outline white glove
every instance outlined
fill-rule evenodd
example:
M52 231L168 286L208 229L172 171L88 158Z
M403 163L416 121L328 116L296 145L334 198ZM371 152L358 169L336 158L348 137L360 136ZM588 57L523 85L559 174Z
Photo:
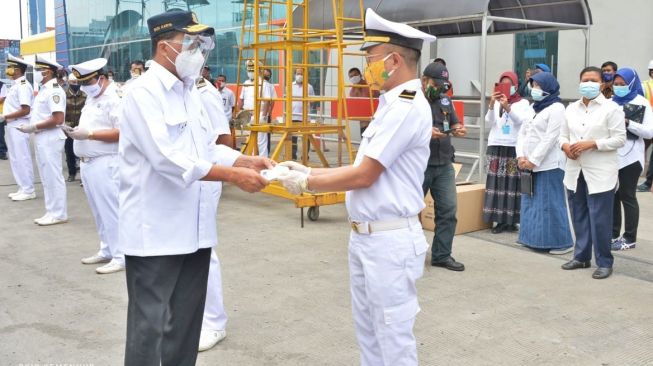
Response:
M303 165L299 163L292 161L285 161L278 164L278 165L288 167L291 171L295 171L303 173L309 176L311 172L311 168Z
M308 192L307 185L308 175L304 173L297 171L290 170L290 171L284 173L279 176L278 179L288 192L295 195L298 195L304 192Z
M37 131L38 129L36 125L37 124L21 124L20 126L16 127L18 130L24 133L33 133Z
M6 117L4 115L0 114L0 123L4 123L6 121Z
M75 140L85 140L89 138L89 131L83 128L76 127L71 131L67 133L69 137Z

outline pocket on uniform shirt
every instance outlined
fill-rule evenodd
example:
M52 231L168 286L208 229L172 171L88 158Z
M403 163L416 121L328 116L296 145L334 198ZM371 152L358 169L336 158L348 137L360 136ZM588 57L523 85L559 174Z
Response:
M165 121L169 138L173 141L177 139L185 130L188 126L187 125L187 120L184 118L177 118L171 117L165 119Z
M420 237L413 239L413 244L416 257L417 256L419 256L427 252L429 246L425 238L422 233L418 234Z

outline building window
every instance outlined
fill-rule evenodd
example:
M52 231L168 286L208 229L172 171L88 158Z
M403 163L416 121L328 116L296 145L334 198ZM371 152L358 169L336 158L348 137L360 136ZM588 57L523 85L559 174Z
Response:
M515 70L522 80L527 69L533 69L536 64L544 63L550 67L553 74L557 76L558 56L558 31L542 32L521 33L515 34Z

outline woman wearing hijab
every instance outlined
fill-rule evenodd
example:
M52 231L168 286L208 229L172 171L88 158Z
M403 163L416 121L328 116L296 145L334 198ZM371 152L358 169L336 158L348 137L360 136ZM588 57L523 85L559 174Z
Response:
M496 226L492 229L492 233L500 233L506 230L517 231L516 225L519 221L520 209L520 175L517 164L515 147L522 120L529 117L533 114L528 102L517 93L518 76L512 70L502 73L499 82L510 86L510 95L507 96L499 92L493 93L485 119L486 126L491 128L488 140L488 146L486 155L488 166L483 214L485 222L495 222Z
M635 70L631 68L622 68L616 72L613 83L613 95L612 100L622 107L625 111L633 109L643 109L642 119L627 113L625 124L627 132L627 140L624 146L618 149L619 163L619 169L618 176L619 186L614 199L612 235L612 250L623 250L635 248L639 218L639 207L636 195L638 179L645 165L645 146L644 139L653 138L653 113L649 102L643 95L642 84ZM623 204L624 215L624 232L621 236L622 221L621 208ZM628 116L634 119L629 121Z
M534 101L532 106L535 113L524 121L520 131L516 148L519 168L531 172L533 187L532 194L522 193L521 200L520 229L518 242L527 247L538 250L547 251L552 254L562 254L570 252L573 247L573 242L565 192L563 182L565 157L558 145L561 125L565 122L564 109L559 97L559 84L554 76L547 72L540 72L531 77L531 95Z
M624 145L626 138L624 112L615 102L605 98L601 92L602 80L601 68L587 67L580 74L579 92L583 98L568 105L565 113L566 121L562 125L559 142L561 148L568 158L565 169L564 183L567 190L572 213L573 223L576 240L574 255L572 260L562 265L563 270L572 270L590 267L593 247L598 267L591 276L595 279L603 279L612 275L613 257L610 250L614 199L618 181L618 161L617 150Z

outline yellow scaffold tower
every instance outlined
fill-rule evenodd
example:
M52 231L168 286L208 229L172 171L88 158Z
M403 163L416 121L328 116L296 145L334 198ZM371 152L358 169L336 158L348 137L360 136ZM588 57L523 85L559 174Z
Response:
M358 0L360 18L344 17L345 0L331 0L331 7L334 29L312 28L310 22L310 0L244 0L244 4L237 83L239 88L243 87L241 71L245 63L254 69L253 87L255 98L250 125L243 127L251 132L242 150L243 154L258 155L258 133L270 133L271 158L277 161L292 160L292 137L302 141L298 161L309 166L309 146L313 147L322 167L330 167L322 147L323 135L336 135L338 140L337 161L338 166L343 164L343 151L347 154L349 164L353 163L355 153L351 144L345 88L362 86L346 84L346 72L343 68L343 58L347 55L364 56L362 52L347 52L346 47L362 44L364 18L363 0ZM308 218L315 222L319 216L319 206L341 203L346 199L344 192L292 195L279 184L273 181L263 192L294 201L296 207L301 208L301 223L303 227L303 209L308 207ZM325 95L325 90L320 90L320 96L308 96L308 77L310 70L319 70L320 80L324 80L326 71L337 78L330 90L332 95ZM270 98L263 98L262 81L259 77L265 69L275 70L278 76L282 95ZM269 103L283 103L283 114L270 123L261 116L262 108L269 113ZM303 69L304 79L302 97L292 96L293 77L295 69ZM301 122L297 116L293 117L293 103L301 102L302 108ZM303 21L296 25L292 15L298 11ZM372 92L370 91L370 110L373 110ZM310 113L311 106L316 106L317 113ZM357 121L370 118L356 116ZM357 1L347 1L348 6ZM332 113L326 114L327 108ZM324 9L314 9L319 12ZM279 19L274 19L275 13Z

